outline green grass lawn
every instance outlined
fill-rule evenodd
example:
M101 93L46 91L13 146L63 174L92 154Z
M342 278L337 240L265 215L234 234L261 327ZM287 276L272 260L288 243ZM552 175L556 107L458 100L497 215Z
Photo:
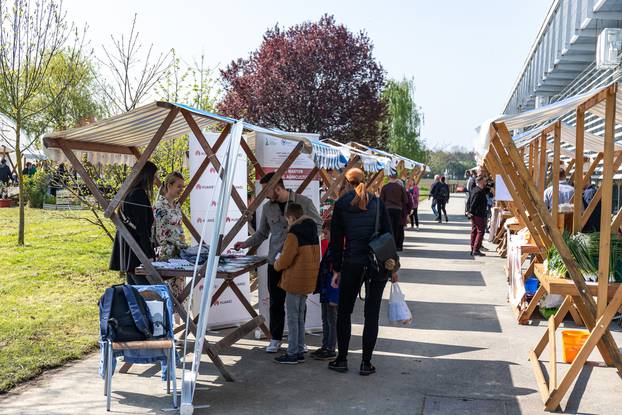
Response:
M38 375L43 370L82 356L96 347L98 334L98 314L97 301L107 286L122 282L117 273L107 271L111 242L101 229L83 219L93 214L89 212L61 212L26 209L26 245L20 248L16 246L18 213L16 208L0 209L0 393L6 391L18 383Z

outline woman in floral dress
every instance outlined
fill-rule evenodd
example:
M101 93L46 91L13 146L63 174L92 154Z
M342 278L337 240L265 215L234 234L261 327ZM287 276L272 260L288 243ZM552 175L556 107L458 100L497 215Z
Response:
M171 258L179 258L181 250L187 247L182 224L182 211L178 199L183 191L185 183L182 175L178 172L173 172L166 177L161 187L154 209L155 223L154 222L155 230L154 234L156 243L159 261L165 261ZM184 288L184 281L180 277L169 281L169 285L173 295L177 297Z

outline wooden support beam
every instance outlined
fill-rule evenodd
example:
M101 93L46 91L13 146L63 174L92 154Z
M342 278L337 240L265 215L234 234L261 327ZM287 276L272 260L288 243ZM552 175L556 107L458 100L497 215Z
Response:
M580 232L582 228L581 223L581 215L583 208L583 197L582 199L584 185L583 178L584 152L584 135L585 129L584 125L585 119L585 113L580 107L576 112L576 122L575 163L574 186L575 190L574 199L573 228L573 233Z
M60 148L60 144L59 140L63 142L68 149L80 151L87 151L107 153L122 154L132 155L133 153L130 148L131 147L103 143L99 143L79 141L70 140L59 138L44 138L43 141L46 148Z
M136 179L146 163L179 112L179 109L176 107L171 109L166 117L147 146L140 158L133 167L131 172L126 178L118 191L110 202L108 206L104 211L104 215L109 218L110 218L115 210L124 198L133 185Z
M585 174L583 179L584 185L585 188L585 184L591 183L591 178L595 171L595 170L600 162L603 158L603 153L601 152L597 154L597 155L590 165L590 166Z
M556 127L554 133L554 150L553 154L552 177L552 205L551 210L553 221L557 227L559 212L559 197L560 163L560 142L561 140L559 127ZM558 126L559 122L555 124Z
M601 186L599 190L602 190L601 205L601 218L600 231L602 236L599 241L598 292L597 301L598 317L602 316L607 306L607 302L608 298L607 294L610 268L610 246L612 199L614 167L614 154L616 118L616 105L617 83L607 89L605 115L605 124L603 158L603 178ZM617 157L622 160L622 152Z
M548 323L549 348L550 352L550 362L549 385L549 391L551 392L557 388L557 362L556 339L556 329L555 320L553 316L549 318Z
M302 194L308 185L314 180L320 169L321 168L315 167L314 167L307 177L300 185L296 191L297 194Z
M539 171L540 171L538 179L538 187L540 194L544 194L546 180L547 170L547 163L548 161L546 151L547 153L547 138L546 134L542 133L540 139L540 166Z
M241 142L241 146L253 166L255 170L255 175L257 181L266 174L263 168L260 164L250 148L247 142L242 138Z

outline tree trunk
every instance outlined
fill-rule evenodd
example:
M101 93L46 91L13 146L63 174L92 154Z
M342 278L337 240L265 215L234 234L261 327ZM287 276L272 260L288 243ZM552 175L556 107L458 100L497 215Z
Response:
M18 113L15 122L15 131L16 135L15 144L15 148L17 172L19 185L19 214L18 237L18 245L22 246L25 242L24 236L25 224L25 211L24 178L23 171L21 145L20 141L21 125L21 118Z

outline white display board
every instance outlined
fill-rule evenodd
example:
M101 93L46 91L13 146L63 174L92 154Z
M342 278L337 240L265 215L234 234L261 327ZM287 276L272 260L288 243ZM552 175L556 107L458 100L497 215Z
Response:
M256 132L256 158L266 173L277 170L284 162L296 145L293 141L284 140ZM301 154L293 163L283 177L285 187L295 191L306 178L314 167L313 160L307 155ZM321 313L321 306L318 294L309 295L307 300L306 329L310 331L321 330L322 326ZM269 325L269 296L267 282L267 266L263 266L258 270L259 286L259 313L266 318L266 324ZM310 198L318 210L320 205L319 180L312 180L302 194ZM268 239L257 250L258 255L268 255ZM261 215L261 206L257 213L257 221L258 225ZM261 191L261 186L257 180L256 184L257 192Z
M495 178L495 201L513 201L512 197L501 175L497 174Z
M191 220L196 229L200 232L207 217L206 231L204 238L207 242L212 232L217 201L215 199L219 191L215 187L219 181L216 169L210 164L192 190L190 197ZM232 290L226 289L209 311L208 328L219 328L237 325L249 320L248 312L236 297ZM245 152L240 149L238 157L234 179L234 185L240 195L245 199L247 178L247 160ZM195 174L205 157L205 153L193 133L189 136L189 168L191 177ZM241 216L240 210L235 203L230 202L225 227L225 234L229 231ZM247 299L250 297L249 273L235 278L236 284ZM198 313L203 286L202 282L193 293L193 314ZM228 253L237 241L245 240L248 231L246 223L238 234L226 248L223 253ZM208 143L213 146L218 136L216 133L204 133ZM225 145L217 153L217 157L222 162L225 158ZM219 288L223 280L215 279L213 293Z

